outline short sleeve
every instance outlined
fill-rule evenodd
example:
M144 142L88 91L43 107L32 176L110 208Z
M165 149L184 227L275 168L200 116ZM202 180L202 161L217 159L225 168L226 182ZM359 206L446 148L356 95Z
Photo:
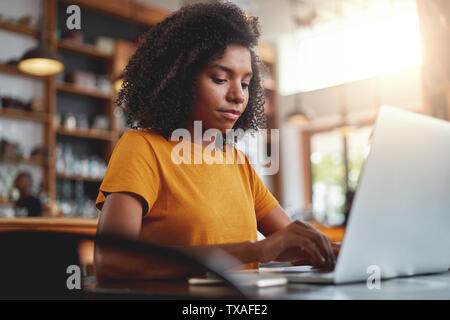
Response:
M125 133L118 142L114 149L109 162L104 178L102 182L96 202L96 206L100 211L107 195L114 192L129 192L137 195L141 197L145 200L144 209L145 207L144 215L150 210L156 200L160 190L160 181L156 157L154 151L149 142L138 132L132 130Z
M245 155L247 165L248 165L250 173L250 179L254 201L256 218L257 218L257 221L261 220L265 215L279 203L277 199L273 196L248 160L248 159Z

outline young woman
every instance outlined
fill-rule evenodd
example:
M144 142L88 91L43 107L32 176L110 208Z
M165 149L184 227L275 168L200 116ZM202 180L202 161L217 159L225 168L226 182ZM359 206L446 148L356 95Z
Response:
M150 243L188 248L192 250L205 250L221 248L247 266L256 268L258 262L283 261L333 268L336 260L329 239L307 224L299 221L292 222L262 182L243 153L232 146L218 149L214 152L232 153L233 159L243 159L241 164L174 163L171 151L181 142L170 139L174 130L182 128L195 135L194 121L201 121L202 130L216 129L223 133L231 129L258 129L264 125L264 90L261 85L261 66L255 50L259 36L258 21L230 3L210 3L185 6L151 29L125 69L123 86L117 102L127 110L129 124L136 121L143 130L131 130L124 134L113 151L96 203L101 212L99 216L98 233L118 236ZM197 272L181 265L174 265L162 260L143 261L99 247L94 255L98 279L151 279L189 276ZM194 155L212 142L195 142L182 140ZM257 241L257 230L266 236L265 240Z

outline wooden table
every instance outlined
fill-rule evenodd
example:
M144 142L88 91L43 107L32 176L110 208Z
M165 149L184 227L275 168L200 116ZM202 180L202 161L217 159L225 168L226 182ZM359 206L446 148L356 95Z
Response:
M250 299L289 300L420 300L450 300L450 272L381 280L381 289L368 289L366 282L362 282L337 285L290 283L286 285L275 287L260 288L250 291ZM230 287L225 285L190 285L185 281L142 281L101 284L96 282L94 278L89 278L84 285L84 289L91 294L90 298L99 298L104 299L113 298L130 299L135 298L164 299L241 299L240 295Z
M0 218L0 232L6 231L21 230L55 231L56 232L72 232L93 235L95 235L98 221L99 219L75 217L71 218L65 217L31 217L29 218ZM314 227L329 237L331 241L336 242L342 241L344 235L345 229L344 227L329 227L314 223L309 223Z
M65 217L31 217L27 218L0 218L0 232L8 231L23 230L49 231L60 232L72 232L93 235L95 235L98 221L97 219L76 217L71 218Z
M78 233L90 235L95 235L97 228L98 219L75 217L70 218L68 217L27 217L23 218L0 218L0 232L11 231L20 231L27 230L46 231L61 232ZM87 266L92 266L94 259L94 245L93 241L87 240L80 243L79 247L80 263ZM341 242L343 238L345 230L343 227L328 227L315 223L309 223L314 227L329 237L332 242Z
M95 235L97 227L98 219L77 217L27 217L23 218L0 218L0 232L11 231L44 231L59 232L78 233L90 235ZM94 257L94 243L90 240L87 240L80 242L78 250L79 251L80 263L87 266L93 265Z

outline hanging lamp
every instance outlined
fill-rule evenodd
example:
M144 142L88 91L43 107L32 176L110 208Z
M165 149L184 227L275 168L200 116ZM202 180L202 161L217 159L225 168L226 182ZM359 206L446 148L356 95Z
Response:
M64 70L64 65L59 58L56 53L50 51L47 47L40 44L39 46L25 53L20 60L18 64L18 69L23 72L29 74L36 76L50 76L59 73Z
M21 72L37 76L51 76L59 73L64 70L64 65L61 58L59 56L56 51L50 49L48 45L48 37L46 27L45 9L42 17L41 28L38 46L26 52L20 59L17 67Z
M287 115L286 118L287 122L291 124L298 125L304 125L310 122L310 118L309 117L306 113L301 106L301 104L299 94L295 94L295 110Z

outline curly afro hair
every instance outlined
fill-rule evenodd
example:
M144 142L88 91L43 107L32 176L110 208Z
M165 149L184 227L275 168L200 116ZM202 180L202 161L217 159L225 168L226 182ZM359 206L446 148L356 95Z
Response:
M256 130L267 125L264 113L264 90L261 77L263 65L254 50L257 45L260 34L258 19L248 15L232 3L213 3L201 3L185 6L149 30L143 37L143 41L130 60L124 72L122 87L118 95L117 104L126 111L128 125L133 124L145 129L151 129L168 139L174 130L183 126L191 114L196 94L197 76L204 65L216 58L222 56L229 44L241 45L249 49L251 56L253 77L249 86L249 100L246 109L235 124L233 129Z

